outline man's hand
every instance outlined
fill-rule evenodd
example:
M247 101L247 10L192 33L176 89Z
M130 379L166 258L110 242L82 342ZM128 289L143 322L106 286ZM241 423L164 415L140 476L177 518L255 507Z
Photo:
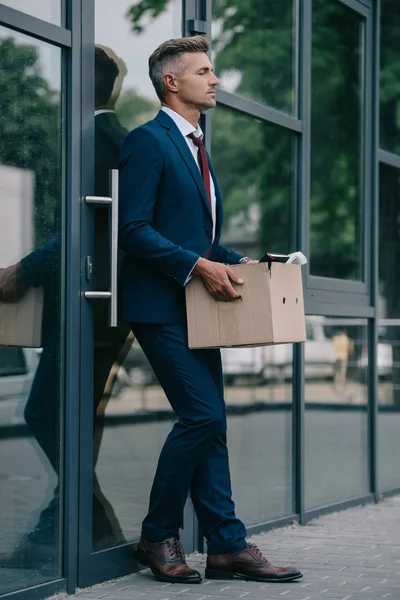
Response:
M6 268L0 268L0 301L11 303L18 302L25 294L28 289L29 285L26 281L20 263L17 263Z
M244 283L243 280L236 275L233 269L226 265L208 260L204 258L200 258L197 263L193 271L193 275L201 278L207 290L211 296L220 301L231 301L240 298L240 294L237 293L233 287L231 281L240 285Z

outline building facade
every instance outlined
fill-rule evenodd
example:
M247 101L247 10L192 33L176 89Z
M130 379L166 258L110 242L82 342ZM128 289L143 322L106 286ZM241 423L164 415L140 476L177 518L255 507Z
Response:
M32 600L75 589L140 569L133 556L159 451L175 418L139 346L122 331L108 326L118 306L115 273L117 184L108 191L108 170L115 166L100 126L101 116L112 114L112 140L156 115L159 105L147 74L147 58L164 39L201 33L211 41L211 57L221 82L217 108L202 117L202 126L224 198L224 244L256 259L266 252L304 251L309 261L303 269L308 341L304 344L223 351L231 467L236 508L250 534L295 521L302 525L316 515L358 503L371 502L400 489L400 5L396 0L53 0L7 0L0 4L0 268L19 265L0 275L0 287L21 268L29 285L21 291L22 301L0 303L0 596ZM187 551L202 550L204 542L189 500L181 535ZM108 78L110 61L117 66L108 94L101 98L98 86ZM119 357L111 367L110 349L121 332ZM40 319L42 331L28 328ZM104 326L98 333L97 314Z

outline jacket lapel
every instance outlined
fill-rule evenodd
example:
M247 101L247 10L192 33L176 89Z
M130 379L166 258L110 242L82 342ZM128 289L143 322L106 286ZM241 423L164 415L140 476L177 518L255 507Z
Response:
M198 188L202 198L211 216L211 212L207 195L199 168L195 161L193 156L186 142L178 128L173 121L164 111L160 111L156 118L167 131L168 135L180 153L194 180Z

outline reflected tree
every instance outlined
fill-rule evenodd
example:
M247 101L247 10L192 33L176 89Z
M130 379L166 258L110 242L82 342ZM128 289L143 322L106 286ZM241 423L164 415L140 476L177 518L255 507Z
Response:
M60 103L59 95L51 89L49 83L42 75L40 65L38 49L34 45L17 44L13 38L7 38L0 41L0 164L32 170L35 176L34 210L35 228L35 246L38 247L49 241L54 234L56 203L60 195L60 166L58 162L60 137L59 133L60 123Z
M116 112L121 125L130 131L151 119L156 115L159 107L157 103L137 94L136 90L130 89L126 89L121 93L116 106Z

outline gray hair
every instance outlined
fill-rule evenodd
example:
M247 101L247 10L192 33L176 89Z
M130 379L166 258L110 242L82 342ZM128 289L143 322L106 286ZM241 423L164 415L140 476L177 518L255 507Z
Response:
M207 39L202 36L193 36L191 37L172 39L161 44L152 54L149 59L149 75L158 96L162 103L165 99L164 77L167 72L179 72L180 68L179 63L182 55L186 53L202 52L207 53L209 46Z

